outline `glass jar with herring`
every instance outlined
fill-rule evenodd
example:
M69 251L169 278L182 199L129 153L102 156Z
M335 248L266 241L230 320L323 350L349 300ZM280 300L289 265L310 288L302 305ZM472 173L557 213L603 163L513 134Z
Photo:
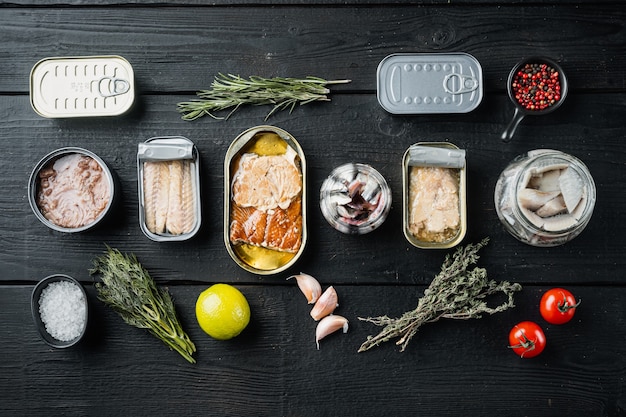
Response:
M540 149L530 151L515 158L504 170L497 181L494 196L496 213L508 232L520 241L533 246L550 247L564 244L580 234L589 222L595 205L596 195L595 183L587 167L578 158L560 151L548 149Z

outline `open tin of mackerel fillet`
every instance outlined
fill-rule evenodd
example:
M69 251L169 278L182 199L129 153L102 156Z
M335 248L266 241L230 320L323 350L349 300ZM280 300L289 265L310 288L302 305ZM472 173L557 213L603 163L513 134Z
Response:
M135 94L133 69L129 62L120 56L86 56L84 57L55 57L42 59L32 68L30 78L30 98L33 109L40 115L47 118L66 118L81 117L114 116L120 115L128 111L134 103Z
M195 235L200 228L201 220L200 179L199 154L193 142L183 136L167 136L152 138L138 145L137 161L139 202L139 218L141 230L150 239L158 242L186 240Z
M476 109L482 100L483 92L482 67L475 57L466 53L440 53L438 54L393 54L388 56L381 61L377 70L377 95L379 103L384 109L393 114L425 114L466 113Z
M409 147L403 156L403 229L406 239L414 246L425 249L442 249L454 247L464 239L467 228L466 203L466 166L465 151L450 143L444 142L421 142Z
M293 265L303 253L307 239L306 214L306 164L304 154L299 144L291 134L275 126L258 126L244 131L232 143L226 153L224 168L225 189L224 210L224 240L228 253L239 266L247 271L261 275L269 275L283 271Z

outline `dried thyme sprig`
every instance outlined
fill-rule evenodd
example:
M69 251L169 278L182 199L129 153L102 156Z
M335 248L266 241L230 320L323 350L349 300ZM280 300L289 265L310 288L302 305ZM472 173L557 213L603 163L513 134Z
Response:
M183 329L177 317L173 301L166 289L158 288L146 269L140 264L134 255L125 255L118 250L107 247L106 254L94 259L94 268L90 270L91 275L97 274L101 275L102 283L95 283L98 294L98 298L118 313L127 324L140 328L146 329L172 349L178 352L190 363L196 363L192 355L196 350L195 346Z
M241 105L274 105L273 109L267 114L265 120L278 111L288 109L291 113L297 104L303 105L315 101L329 101L328 95L330 91L326 86L332 84L347 83L351 80L341 80L329 81L316 77L307 77L302 79L277 77L271 78L252 76L247 79L231 74L225 75L220 73L213 81L210 90L204 90L197 93L198 99L177 104L178 111L183 114L181 119L190 121L195 120L205 115L218 119L228 119ZM232 108L229 114L224 117L218 117L213 113Z
M424 292L424 296L419 299L417 307L413 310L407 312L398 318L392 318L385 316L362 318L358 319L383 327L382 331L375 336L368 336L367 340L361 345L358 351L363 352L390 340L398 338L396 344L401 346L401 351L405 350L409 342L423 324L439 321L441 318L458 319L480 318L483 313L494 314L505 310L514 306L513 292L521 290L521 285L516 283L502 282L487 279L487 271L483 268L476 267L468 271L469 266L474 264L479 260L478 251L488 243L488 237L477 244L470 244L456 250L452 258L448 254L445 259L440 272ZM496 307L488 307L486 297L501 291L508 296L508 300Z

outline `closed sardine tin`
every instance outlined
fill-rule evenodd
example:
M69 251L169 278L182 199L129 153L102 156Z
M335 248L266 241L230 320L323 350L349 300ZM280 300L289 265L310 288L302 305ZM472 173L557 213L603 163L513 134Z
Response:
M138 145L137 160L139 211L139 219L142 232L150 239L157 242L188 240L197 233L201 224L200 175L200 163L199 152L191 140L181 136L164 136L152 138Z
M60 118L114 116L122 114L129 110L133 105L135 96L134 75L132 67L127 60L119 56L88 56L84 57L58 57L46 58L40 61L33 67L30 77L30 98L33 109L40 115L47 118Z
M393 54L388 56L381 61L377 70L377 95L379 103L384 109L393 114L411 114L466 113L475 109L482 102L483 90L482 69L480 63L472 56L466 53L442 53L438 54Z
M444 249L453 247L460 243L465 236L467 227L466 202L466 169L465 152L453 144L446 142L420 142L409 147L403 156L403 231L406 238L412 245L424 249Z
M246 271L260 275L276 274L292 266L302 255L307 242L306 189L306 162L304 154L299 144L291 134L277 127L264 125L251 128L243 132L232 142L225 155L224 168L224 240L227 251L236 264Z

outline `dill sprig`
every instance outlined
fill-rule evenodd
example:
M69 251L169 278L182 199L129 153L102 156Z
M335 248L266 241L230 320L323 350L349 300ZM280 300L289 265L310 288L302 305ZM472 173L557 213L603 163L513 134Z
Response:
M290 114L297 104L303 105L315 101L329 101L328 95L330 91L326 86L332 84L347 83L351 80L342 80L328 81L318 77L294 78L285 78L281 77L267 78L256 76L251 76L247 79L231 74L226 75L219 73L211 84L211 89L197 92L198 99L177 103L177 109L182 115L182 119L190 121L208 115L215 119L227 119L243 105L275 105L265 118L265 121L273 114L281 110L289 109ZM224 117L218 117L214 113L228 109L232 110Z
M483 268L476 267L470 270L467 269L479 260L478 251L488 243L488 237L477 244L471 244L457 249L452 258L448 254L443 262L440 273L435 277L418 302L417 306L414 310L408 311L398 318L392 318L385 316L362 318L358 318L384 328L376 336L368 336L366 340L360 347L358 351L363 352L397 337L396 345L401 346L401 351L405 350L409 342L422 325L444 319L465 319L480 318L483 313L494 314L505 310L514 307L513 293L522 289L519 283L499 282L487 279L487 271ZM501 291L508 297L507 301L495 307L488 307L486 297Z
M147 330L171 348L179 353L190 363L196 363L192 355L196 350L195 346L183 329L177 317L173 301L169 293L164 288L158 288L146 269L140 264L134 255L123 254L118 250L107 247L106 254L94 259L94 268L90 270L91 275L97 274L101 275L102 283L95 283L98 294L98 298L118 313L127 324Z

